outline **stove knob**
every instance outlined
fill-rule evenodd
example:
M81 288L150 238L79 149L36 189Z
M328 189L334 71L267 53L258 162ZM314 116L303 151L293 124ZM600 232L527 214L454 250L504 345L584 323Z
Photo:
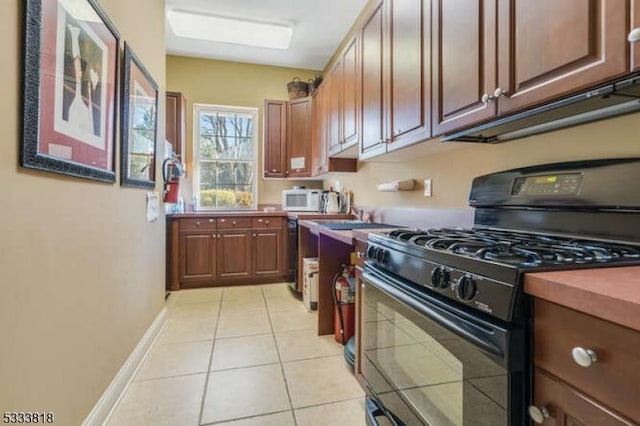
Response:
M450 273L445 268L441 267L436 267L431 274L431 283L435 289L444 289L448 287L450 282Z
M458 279L456 289L456 293L459 299L466 301L472 300L475 296L477 292L477 285L475 281L472 277L468 276L463 276Z
M367 251L367 255L366 255L368 259L375 259L376 257L376 251L378 250L377 248L373 246L369 246Z
M387 250L383 249L379 249L377 253L376 254L376 258L379 263L384 263L387 261L389 254Z

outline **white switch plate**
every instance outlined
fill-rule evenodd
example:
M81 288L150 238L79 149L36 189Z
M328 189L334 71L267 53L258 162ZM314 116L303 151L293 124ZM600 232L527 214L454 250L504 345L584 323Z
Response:
M430 179L425 179L424 182L424 196L427 197L431 197L432 195L432 180Z

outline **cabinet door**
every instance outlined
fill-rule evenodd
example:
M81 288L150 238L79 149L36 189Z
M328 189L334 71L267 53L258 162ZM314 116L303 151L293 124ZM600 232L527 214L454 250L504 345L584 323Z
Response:
M184 134L185 128L184 124L185 116L185 107L186 101L182 94L178 92L166 92L166 140L171 143L174 153L178 156L183 156L184 152ZM184 157L182 157L182 161L185 162Z
M359 105L358 60L358 43L357 36L354 36L345 49L342 55L343 79L341 114L342 119L341 134L342 145L341 149L345 149L358 143L358 117Z
M498 41L499 87L508 92L498 100L499 114L515 111L590 87L622 75L628 72L628 46L625 41L629 24L628 2L591 0L541 0L531 1L499 0L498 19Z
M544 424L559 426L582 426L592 425L605 426L614 425L618 426L635 424L614 412L582 393L565 384L542 370L536 370L533 383L534 391L533 403L536 407L548 409L550 419L545 420Z
M229 279L247 278L251 276L251 257L252 253L251 246L251 231L223 231L218 233L218 243L217 247L218 251L218 278L222 280Z
M328 138L329 156L333 155L341 151L342 142L340 125L341 107L342 92L343 72L342 60L338 59L329 72L328 115Z
M264 152L264 177L285 177L286 135L286 101L280 101L266 100L264 106L264 136L263 140Z
M496 102L482 102L483 95L493 94L496 87L496 0L461 0L453 2L445 0L433 0L433 94L432 98L433 114L433 134L437 135L466 127L474 123L487 120L496 115Z
M288 177L311 177L311 98L307 97L287 102L287 162L285 175Z
M388 0L390 21L390 74L389 79L391 83L391 134L392 140L387 149L394 150L431 137L431 108L430 97L431 43L430 0Z
M312 169L312 176L316 176L328 171L328 161L326 137L325 98L325 94L324 85L316 90L312 98L312 118L311 122L312 132L312 159L311 163Z
M638 41L630 44L631 71L640 71L640 41ZM640 0L631 0L631 29L640 29Z
M186 287L197 286L198 283L210 283L216 280L216 243L215 230L208 231L180 231L179 262L179 276L181 287Z
M362 134L359 153L359 158L364 159L376 156L386 152L385 136L384 79L383 39L384 29L384 9L381 1L378 6L364 23L361 32L361 59L360 63L361 69L361 130Z
M253 272L255 277L275 275L283 275L284 259L282 233L282 229L262 229L253 231Z

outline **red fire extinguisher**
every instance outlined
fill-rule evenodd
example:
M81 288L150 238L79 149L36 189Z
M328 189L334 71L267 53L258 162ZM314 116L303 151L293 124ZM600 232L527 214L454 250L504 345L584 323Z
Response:
M177 203L179 192L179 182L181 177L185 175L184 167L177 157L171 157L164 160L162 169L165 188L164 189L164 201L167 203Z
M335 275L333 281L333 292L335 305L334 326L334 337L337 342L344 345L354 334L355 324L355 269L354 265L348 266L343 265L343 270Z

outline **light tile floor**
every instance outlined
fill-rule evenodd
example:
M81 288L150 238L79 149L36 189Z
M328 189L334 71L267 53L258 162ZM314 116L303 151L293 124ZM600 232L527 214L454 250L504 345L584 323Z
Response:
M147 425L193 426L213 424L245 426L289 425L312 426L356 426L365 424L363 391L347 367L342 354L342 346L333 341L333 336L317 336L317 314L307 312L285 283L256 286L243 286L179 291L171 294L167 302L168 318L166 325L108 422L108 426Z

